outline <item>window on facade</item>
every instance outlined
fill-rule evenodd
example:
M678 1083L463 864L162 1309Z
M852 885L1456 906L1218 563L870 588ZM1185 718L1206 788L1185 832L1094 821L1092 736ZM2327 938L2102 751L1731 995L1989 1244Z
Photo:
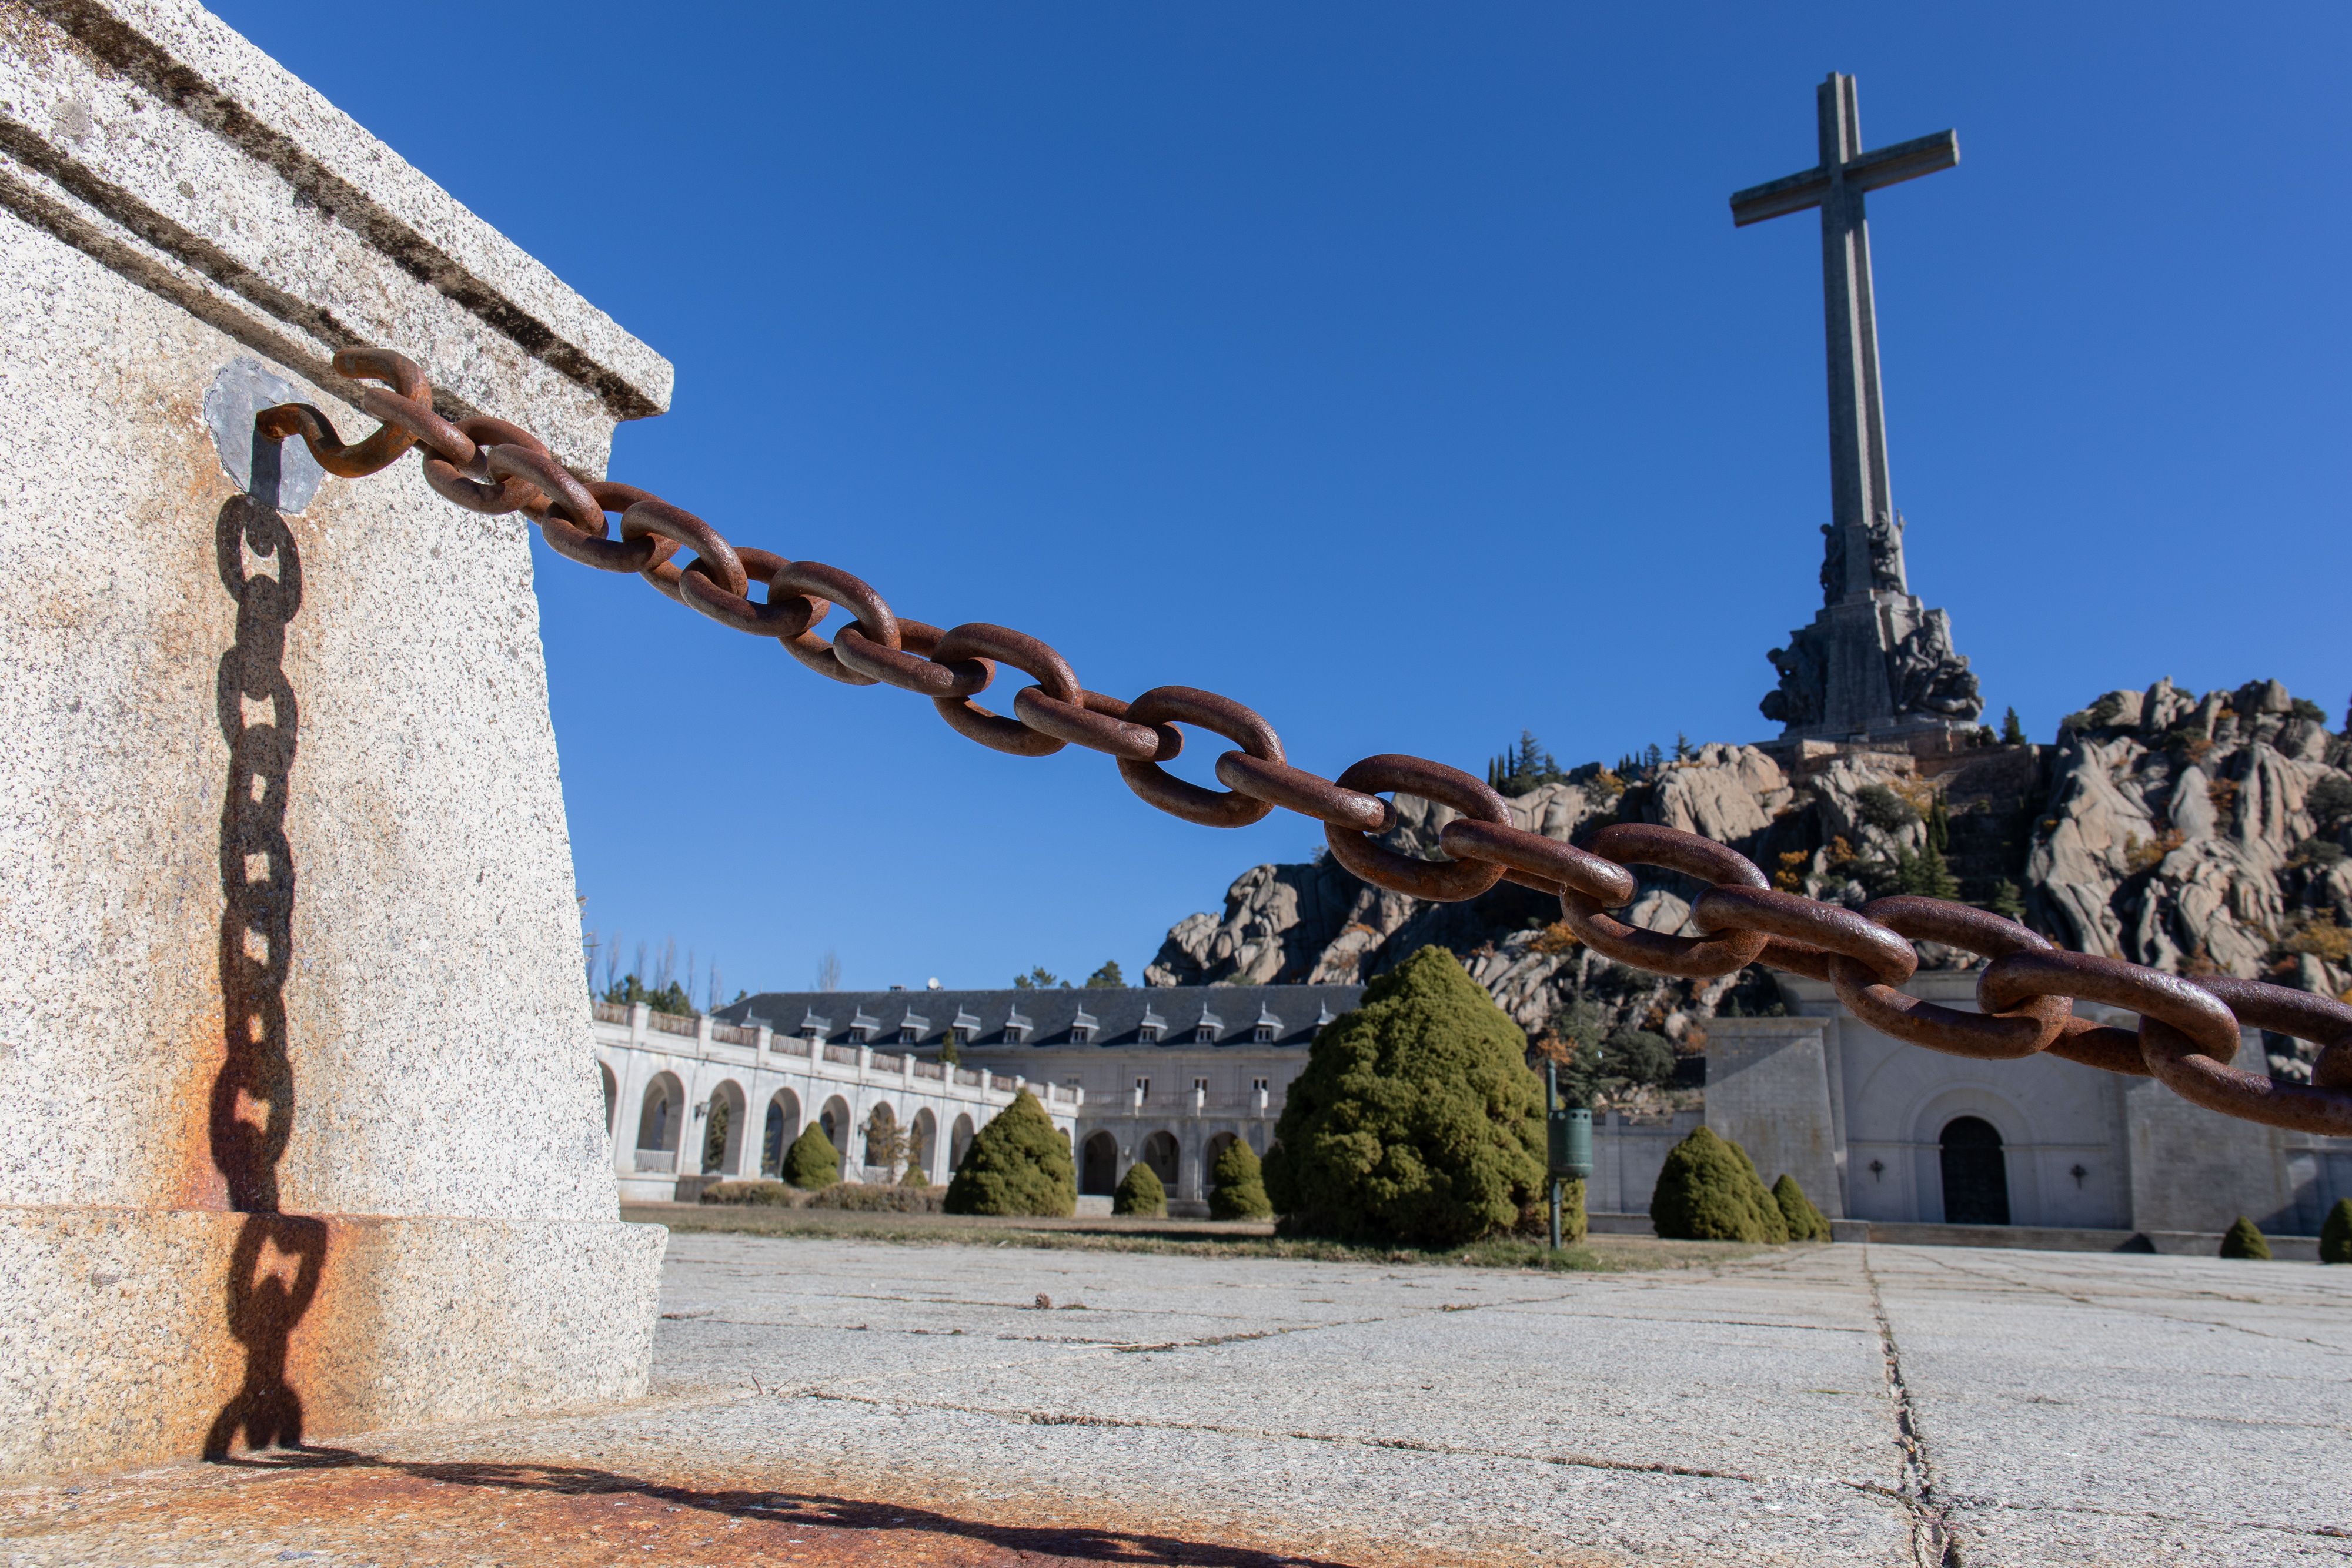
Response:
M1255 1027L1254 1040L1259 1043L1270 1043L1276 1039L1275 1025L1260 1023Z
M1150 1082L1149 1078L1139 1077L1135 1080L1135 1087L1137 1097L1140 1100L1148 1099L1150 1086Z
M1196 1092L1204 1092L1209 1089L1209 1079L1202 1077L1196 1077L1193 1081L1193 1087Z
M1266 1092L1269 1089L1269 1079L1263 1077L1259 1077L1253 1080L1253 1088L1255 1092Z

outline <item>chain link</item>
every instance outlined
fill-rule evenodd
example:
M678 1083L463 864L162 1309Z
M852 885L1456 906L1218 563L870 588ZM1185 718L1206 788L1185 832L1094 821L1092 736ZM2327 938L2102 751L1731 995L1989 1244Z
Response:
M2154 1078L2188 1101L2240 1119L2314 1134L2352 1136L2352 1005L2257 980L2175 976L2112 957L2064 952L2021 924L1966 904L1919 896L1883 898L1855 910L1771 888L1762 871L1724 844L1661 825L1612 823L1576 847L1512 825L1505 800L1479 779L1435 761L1398 754L1364 758L1330 780L1289 764L1274 728L1254 710L1216 693L1167 685L1126 702L1085 689L1064 656L1033 635L981 622L940 628L898 618L871 585L840 569L732 545L704 520L644 490L576 479L526 430L488 416L444 420L420 368L390 350L348 350L334 356L337 372L364 382L359 406L383 424L364 440L346 445L320 409L295 403L260 411L256 428L268 440L300 436L327 472L355 479L380 471L415 447L429 487L472 512L528 514L560 555L603 570L637 573L663 594L737 632L774 639L810 670L847 685L886 685L931 698L945 721L979 745L1035 758L1075 745L1111 755L1126 785L1148 804L1203 826L1245 827L1278 807L1323 823L1332 855L1362 881L1438 903L1475 898L1505 878L1560 899L1568 929L1605 958L1654 973L1707 980L1760 963L1827 981L1855 1017L1890 1037L1957 1056L2011 1061L2045 1052L2107 1071ZM1633 865L1660 866L1710 884L1691 909L1697 937L1627 925L1606 913L1633 901ZM1935 941L1990 960L1978 977L1976 1013L1940 1007L1900 991L1918 966L1913 940ZM2287 1034L2321 1047L2311 1085L2284 1083L2234 1067L2242 1026ZM1417 796L1459 812L1438 835L1445 859L1422 860L1376 841L1399 818L1382 792ZM1181 751L1181 723L1233 741L1213 765L1223 791L1180 780L1160 766ZM1003 664L1031 676L1002 715L975 703ZM2137 1014L2137 1031L2074 1016L2078 999ZM853 617L826 641L814 631L838 604Z

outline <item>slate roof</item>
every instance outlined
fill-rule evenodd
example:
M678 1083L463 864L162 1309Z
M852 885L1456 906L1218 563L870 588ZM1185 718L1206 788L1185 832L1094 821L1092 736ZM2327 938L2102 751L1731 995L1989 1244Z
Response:
M856 1044L854 1028L869 1029L868 1043L895 1050L908 1043L902 1031L912 1029L914 1048L937 1048L952 1027L971 1030L969 1045L1076 1048L1265 1044L1304 1047L1325 1024L1358 1006L1364 988L1358 985L1213 986L1209 987L761 993L719 1010L714 1017L734 1025L765 1023L781 1034L798 1035L813 1028L826 1043ZM1271 1030L1270 1040L1257 1040L1261 1025Z

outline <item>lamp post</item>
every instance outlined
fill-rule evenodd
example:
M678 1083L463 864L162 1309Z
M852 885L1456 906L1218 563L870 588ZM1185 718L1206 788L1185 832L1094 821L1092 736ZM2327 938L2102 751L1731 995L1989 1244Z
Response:
M1564 1107L1559 1103L1556 1061L1546 1060L1546 1084L1550 1247L1556 1251L1561 1245L1562 1184L1565 1179L1586 1180L1592 1171L1591 1112L1586 1107Z

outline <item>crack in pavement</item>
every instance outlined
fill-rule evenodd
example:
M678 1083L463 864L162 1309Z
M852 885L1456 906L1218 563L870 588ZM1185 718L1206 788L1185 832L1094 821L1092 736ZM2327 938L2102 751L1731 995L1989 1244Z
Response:
M1888 1392L1893 1406L1903 1476L1902 1497L1912 1517L1911 1544L1915 1568L1959 1568L1960 1559L1947 1505L1937 1498L1935 1478L1902 1368L1891 1322L1885 1307L1877 1278L1865 1244L1861 1267L1877 1326Z

